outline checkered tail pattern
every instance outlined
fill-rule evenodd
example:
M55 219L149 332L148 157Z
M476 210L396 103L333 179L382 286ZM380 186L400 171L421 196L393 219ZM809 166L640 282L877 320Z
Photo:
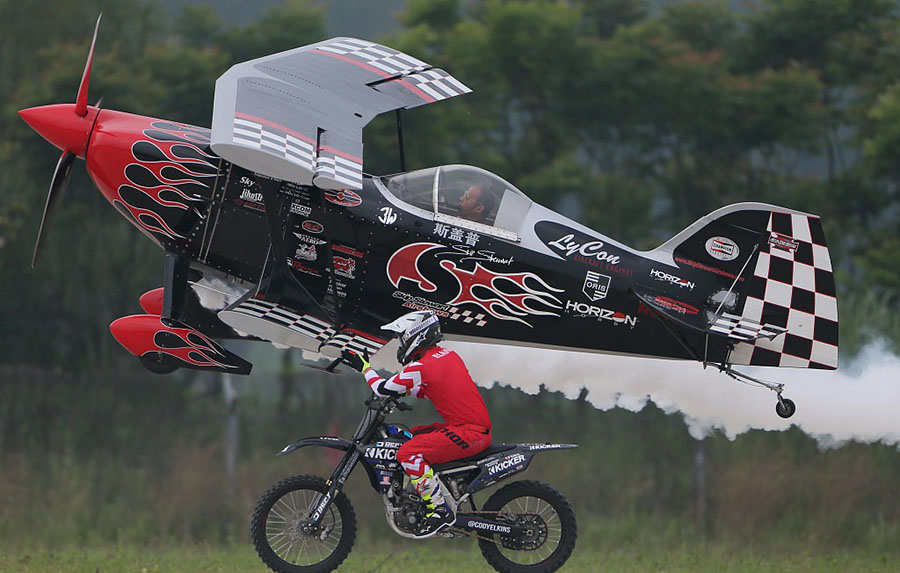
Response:
M760 335L736 345L728 359L732 364L830 369L838 368L838 322L837 303L832 266L819 217L798 213L771 212L767 227L768 239L761 249L753 275L750 279L746 299L740 317L742 321L784 331L771 337Z

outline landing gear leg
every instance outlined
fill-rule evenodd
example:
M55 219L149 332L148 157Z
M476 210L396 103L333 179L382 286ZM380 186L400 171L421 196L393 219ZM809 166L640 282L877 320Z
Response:
M737 371L733 370L732 365L729 364L719 369L734 379L742 382L755 384L769 389L777 393L776 413L783 418L790 418L796 411L796 405L792 400L782 397L782 393L784 388L784 384L771 382L755 378Z

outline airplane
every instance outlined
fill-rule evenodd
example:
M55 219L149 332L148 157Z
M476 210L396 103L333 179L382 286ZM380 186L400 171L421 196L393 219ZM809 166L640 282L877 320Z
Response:
M362 170L362 128L379 113L396 112L403 163L401 111L470 93L470 89L445 71L392 48L361 39L335 38L234 65L217 80L211 129L88 105L88 88L99 18L75 103L34 107L18 112L29 125L62 152L51 182L32 263L36 264L76 158L84 159L93 183L120 214L164 251L163 287L144 294L139 301L144 313L117 319L109 326L114 337L152 372L169 373L180 367L247 375L253 366L220 344L224 339L255 340L317 352L332 360L327 370L334 371L345 348L374 355L389 342L379 326L408 311L427 309L439 315L447 339L696 361L742 380L777 392L776 413L785 418L795 413L795 403L781 395L785 385L755 378L732 368L739 365L836 369L838 353L837 301L829 252L819 216L763 203L740 203L717 208L653 250L638 251L538 204L503 178L472 165L445 165L376 177ZM478 197L478 221L460 203Z

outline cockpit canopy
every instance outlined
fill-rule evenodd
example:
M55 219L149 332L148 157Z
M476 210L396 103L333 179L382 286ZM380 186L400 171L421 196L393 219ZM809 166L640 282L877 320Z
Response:
M389 193L402 202L434 214L435 221L445 220L457 225L515 240L532 202L520 191L500 177L480 168L464 165L446 165L380 178ZM481 209L473 209L474 204L480 205Z

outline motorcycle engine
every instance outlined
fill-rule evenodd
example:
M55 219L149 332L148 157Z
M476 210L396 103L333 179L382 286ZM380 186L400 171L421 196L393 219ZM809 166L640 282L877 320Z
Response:
M395 511L393 512L394 522L398 529L406 533L416 533L418 526L425 518L425 507L420 498L410 483L404 488L401 482L395 481L392 485L392 492L393 494L390 498Z

